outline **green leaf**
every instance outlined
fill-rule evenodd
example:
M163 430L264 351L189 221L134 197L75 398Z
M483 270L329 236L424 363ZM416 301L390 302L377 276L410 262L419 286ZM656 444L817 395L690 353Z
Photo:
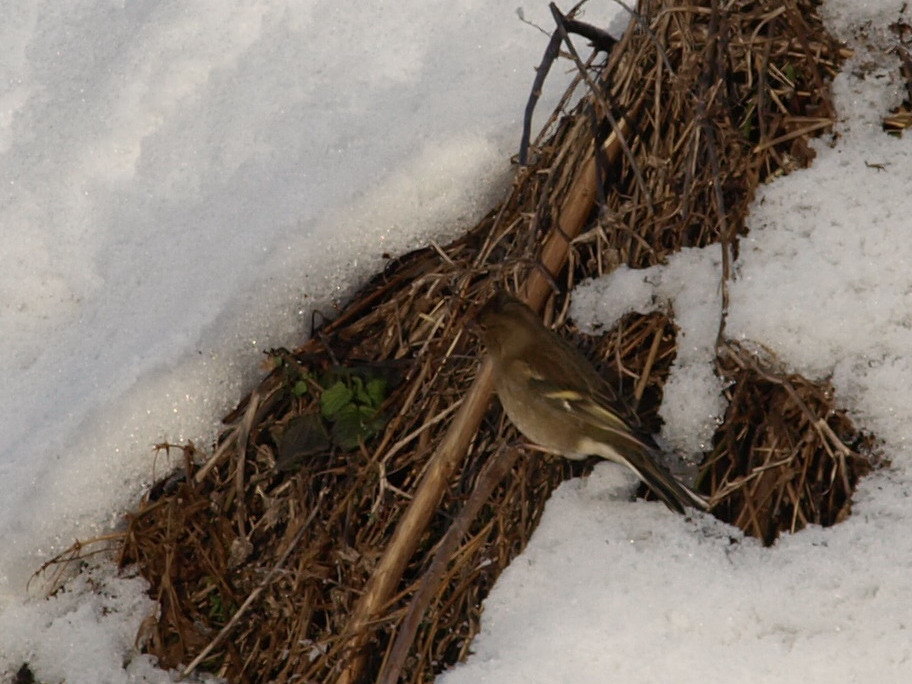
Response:
M385 428L387 421L387 417L380 413L377 409L367 406L363 406L359 408L361 422L365 440L377 434Z
M347 450L354 449L384 428L386 424L386 418L380 414L372 407L349 404L336 415L332 428L332 434L333 442L338 446Z
M291 391L294 396L299 397L306 395L309 391L308 383L304 380L298 380L293 386Z
M359 404L369 404L370 398L365 387L364 380L355 374L351 379L354 390L355 401Z
M353 395L351 391L343 382L339 381L334 384L323 391L320 399L322 414L329 419L335 419L337 415L345 408L351 405Z
M796 84L798 77L798 72L796 68L793 64L789 63L781 70L785 76L792 84Z
M387 386L387 381L383 378L376 377L368 381L366 388L368 399L365 403L374 408L379 408L386 398Z
M362 414L358 407L353 404L348 404L336 414L332 428L332 437L335 444L341 448L348 450L356 448L368 436L363 420Z
M376 413L376 410L369 406L358 406L359 418L362 424L366 429L371 423Z

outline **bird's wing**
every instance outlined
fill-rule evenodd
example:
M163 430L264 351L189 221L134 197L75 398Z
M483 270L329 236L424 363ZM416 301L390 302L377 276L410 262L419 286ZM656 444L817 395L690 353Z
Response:
M629 444L630 447L646 448L645 444L636 437L630 427L616 412L589 393L588 388L579 389L563 382L559 384L545 378L529 365L528 370L530 390L543 400L550 402L562 410L588 423L599 432L605 433L605 438L613 442L621 441Z
M625 421L608 405L602 402L598 396L547 380L530 365L526 364L526 370L532 392L543 401L547 401L567 414L586 423L585 438L582 443L584 453L590 453L628 465L672 510L683 513L688 505L705 511L708 507L706 500L680 482L659 463L659 453L639 438Z

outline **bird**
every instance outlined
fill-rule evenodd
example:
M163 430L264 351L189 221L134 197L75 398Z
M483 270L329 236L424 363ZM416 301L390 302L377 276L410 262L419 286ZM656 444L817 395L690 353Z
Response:
M540 317L522 301L501 289L482 307L474 319L492 362L495 390L505 413L522 435L543 449L576 461L594 455L628 466L672 511L683 513L689 507L708 511L708 501L679 481L660 464L658 451L642 440L612 406L606 383L583 354L554 331L545 326Z

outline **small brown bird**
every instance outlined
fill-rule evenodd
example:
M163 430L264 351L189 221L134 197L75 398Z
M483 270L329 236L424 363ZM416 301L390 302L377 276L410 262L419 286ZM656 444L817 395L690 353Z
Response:
M506 414L521 433L533 443L571 459L581 459L592 454L626 465L672 510L682 513L688 505L705 511L708 507L706 500L680 482L659 464L656 451L638 438L627 424L610 406L603 379L581 353L553 331L547 328L536 313L523 303L502 291L496 295L482 308L477 317L483 341L493 361L496 391Z

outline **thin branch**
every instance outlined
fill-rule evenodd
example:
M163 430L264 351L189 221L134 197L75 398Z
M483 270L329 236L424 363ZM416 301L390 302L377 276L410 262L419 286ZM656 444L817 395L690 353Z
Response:
M595 84L578 54L570 39L566 25L566 18L552 1L549 6L558 28L557 29L581 75L591 90L594 100L601 105L602 113L609 122L613 132L619 133L619 123L615 118L611 108L606 100L604 90ZM643 176L639 165L624 136L619 134L617 138L622 150L630 165L647 205L648 216L654 216L654 209L651 194Z
M535 108L542 94L543 86L551 67L558 56L561 39L559 32L555 31L551 36L540 64L537 69L531 92L524 112L522 137L519 154L519 163L522 167L528 164L528 150L531 136L532 122ZM593 48L597 50L609 53L617 41L604 30L587 23L566 17L564 22L565 31L583 36L589 39ZM576 6L570 14L576 11Z

